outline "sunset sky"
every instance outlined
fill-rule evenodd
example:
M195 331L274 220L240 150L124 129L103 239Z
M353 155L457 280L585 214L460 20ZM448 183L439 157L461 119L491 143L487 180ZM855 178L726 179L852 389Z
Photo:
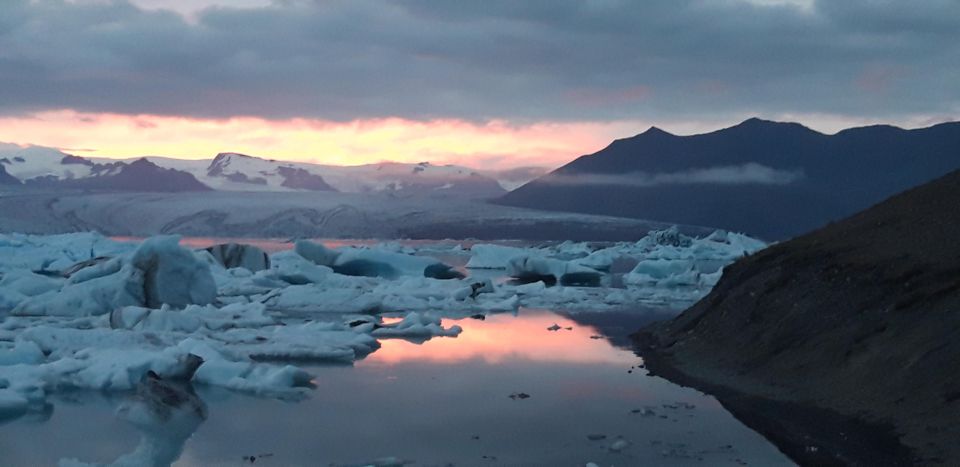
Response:
M284 0L4 0L0 20L0 141L51 146L85 156L123 157L158 155L204 159L224 150L277 158L339 164L387 161L454 163L483 168L559 165L654 125L681 134L714 130L753 116L797 121L828 133L847 126L881 122L913 127L956 119L960 111L960 48L942 46L960 42L960 10L954 0L925 0L921 9L913 2L877 0L680 0L641 2L627 0L454 2L427 0L388 2Z

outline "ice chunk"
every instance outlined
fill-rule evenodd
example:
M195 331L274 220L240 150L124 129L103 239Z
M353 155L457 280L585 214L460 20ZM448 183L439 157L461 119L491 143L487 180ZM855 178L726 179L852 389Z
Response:
M640 261L632 271L624 276L624 282L634 284L655 284L660 281L672 276L689 272L695 267L693 261L687 260L653 259Z
M297 253L317 264L330 267L338 274L353 276L378 277L394 279L404 275L408 275L441 279L456 279L464 276L449 266L432 258L396 252L385 249L354 248L352 247L335 250L329 249L323 246L302 240L296 243L296 249Z
M143 272L128 264L115 273L81 282L66 282L61 289L51 291L26 299L12 310L11 314L25 316L87 316L105 314L118 307L140 305L144 303Z
M213 245L204 250L209 252L219 264L228 269L241 267L254 272L270 268L270 257L261 249L252 245L232 243Z
M336 250L330 249L323 245L303 240L296 241L294 251L302 257L318 265L325 266L332 266L336 260L340 253Z
M192 304L207 304L213 302L218 291L208 265L200 260L190 251L178 246L179 236L160 236L147 239L137 249L130 260L133 266L143 272L143 286L144 304L151 308L158 308L164 304L176 307L182 307Z
M181 248L178 244L178 237L155 237L145 241L133 253L89 266L76 272L57 290L53 290L28 298L12 310L15 315L80 316L105 314L119 307L141 305L156 309L165 304L180 307L190 304L210 304L216 297L217 289L208 265L199 260L191 251Z
M44 360L44 355L42 349L34 342L20 339L16 341L13 347L6 350L0 349L0 366L23 364L38 364Z
M427 338L437 336L455 337L462 332L462 327L455 325L445 329L443 328L439 317L434 316L424 313L410 312L399 322L382 326L373 330L371 334L376 337L398 337Z
M650 231L647 238L653 243L657 245L661 245L685 248L691 246L694 240L690 237L682 234L677 226L672 226L666 229Z
M470 248L471 256L466 265L467 269L506 269L510 260L515 257L529 254L528 249L490 244L477 244Z
M205 361L194 376L194 380L200 383L207 384L260 394L271 394L283 389L300 388L309 386L312 376L302 369L289 365L280 366L256 364L250 362L230 361L224 359Z
M257 277L274 277L289 284L300 285L311 283L319 283L327 278L327 276L333 272L331 268L325 265L318 265L313 261L295 252L288 251L276 253L272 257L272 270L273 274L265 275L262 274Z
M366 292L360 288L334 288L318 287L311 285L295 285L280 290L265 302L269 306L278 310L318 313L344 313L361 314L377 312L382 309L382 298Z
M146 331L179 332L191 333L197 331L204 323L196 316L177 310L172 310L165 308L157 310L139 307L125 307L111 311L109 319L111 328Z
M526 282L542 281L548 284L559 283L563 285L580 285L595 286L599 285L602 275L599 271L572 262L532 256L517 256L509 260L507 267L507 273L516 279Z
M480 294L487 293L491 293L495 292L495 288L491 279L487 279L482 281L472 282L468 286L457 289L453 294L453 298L458 301L461 301L469 299L476 299Z

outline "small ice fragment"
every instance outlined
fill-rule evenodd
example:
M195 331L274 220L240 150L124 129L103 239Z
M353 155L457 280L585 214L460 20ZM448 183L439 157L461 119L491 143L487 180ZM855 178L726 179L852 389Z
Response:
M630 443L623 439L618 439L611 444L608 449L612 452L620 452L628 447L629 447Z
M636 414L638 414L644 417L648 417L657 415L653 409L649 407L645 407L641 409L635 409L631 410L631 413Z

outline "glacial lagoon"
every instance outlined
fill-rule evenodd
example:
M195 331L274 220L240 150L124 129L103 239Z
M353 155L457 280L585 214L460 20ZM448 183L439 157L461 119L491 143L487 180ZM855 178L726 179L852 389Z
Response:
M290 392L254 392L195 382L186 388L203 409L169 420L156 415L133 390L49 390L42 407L0 422L0 451L4 465L134 465L146 461L185 466L215 465L340 466L379 465L625 465L792 465L791 461L765 439L736 420L714 398L647 374L641 358L632 353L627 335L645 323L676 314L698 291L640 294L656 298L652 304L624 307L600 301L602 310L589 310L590 300L624 288L624 277L635 265L613 261L602 287L582 292L580 306L550 309L520 305L513 310L446 310L439 313L439 332L378 338L380 347L351 361L336 363L294 359L263 364L292 363L312 376L309 388ZM513 281L500 270L467 270L471 245L405 242L388 245L358 241L321 242L331 248L384 248L437 259L509 291ZM301 311L272 314L290 328L308 321ZM393 311L377 314L378 324L387 327L405 321L406 313ZM262 240L251 242L270 253L290 250L290 242ZM219 240L184 238L180 245L200 249ZM333 323L354 315L323 314L323 319ZM529 289L547 297L563 288ZM551 246L556 251L583 250L583 246ZM511 243L514 248L549 248ZM686 297L684 302L670 303L671 297ZM460 333L445 333L459 326Z

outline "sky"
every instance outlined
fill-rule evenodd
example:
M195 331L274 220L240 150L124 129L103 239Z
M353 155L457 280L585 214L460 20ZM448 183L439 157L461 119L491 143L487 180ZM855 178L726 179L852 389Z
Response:
M437 0L2 0L0 19L0 141L58 147L78 155L112 157L155 155L205 159L225 150L277 158L339 164L356 164L383 161L454 163L489 169L532 165L554 167L654 125L682 135L710 131L752 117L798 121L825 133L872 122L918 127L959 118L960 103L960 0L579 0L495 0L468 2Z

